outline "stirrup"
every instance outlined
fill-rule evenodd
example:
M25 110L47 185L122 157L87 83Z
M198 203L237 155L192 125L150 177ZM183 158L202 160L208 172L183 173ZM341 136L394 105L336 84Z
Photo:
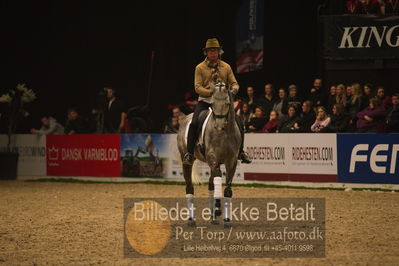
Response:
M193 155L194 154L192 154L188 152L184 155L183 160L183 164L186 165L192 165L195 159Z

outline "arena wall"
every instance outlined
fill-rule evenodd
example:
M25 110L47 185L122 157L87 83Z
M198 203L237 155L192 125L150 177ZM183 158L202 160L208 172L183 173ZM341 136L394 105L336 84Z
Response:
M381 184L399 184L399 134L247 134L244 147L252 159L252 165L238 164L235 179L250 180L316 182L370 183ZM46 136L28 135L15 135L12 140L13 149L20 153L18 169L18 176L61 176L120 177L133 178L141 177L154 178L182 179L182 171L180 158L177 148L175 134L133 134L111 135L50 135ZM207 179L210 173L208 165L196 161L194 168L195 174L200 178ZM6 149L7 135L0 135L0 150Z

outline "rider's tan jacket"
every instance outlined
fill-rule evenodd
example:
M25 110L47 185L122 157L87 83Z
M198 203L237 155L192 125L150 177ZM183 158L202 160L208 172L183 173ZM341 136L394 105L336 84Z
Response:
M209 102L212 91L211 92L210 86L212 82L216 82L218 79L224 82L229 89L239 89L239 86L232 70L229 64L221 60L218 60L217 67L210 67L209 61L206 59L196 66L195 73L195 78L194 82L195 90L199 95L199 101L204 101Z

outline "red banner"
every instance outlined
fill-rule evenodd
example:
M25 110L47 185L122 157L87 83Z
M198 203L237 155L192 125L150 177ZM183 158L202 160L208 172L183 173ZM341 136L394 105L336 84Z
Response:
M47 175L60 176L91 176L114 177L120 176L120 135L102 134L104 135L47 135Z

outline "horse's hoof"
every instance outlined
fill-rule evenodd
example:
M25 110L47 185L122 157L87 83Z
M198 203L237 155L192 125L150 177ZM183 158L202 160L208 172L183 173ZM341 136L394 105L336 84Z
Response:
M212 219L211 224L215 225L219 225L220 224L218 220L213 220Z
M224 219L224 228L230 228L234 225L232 225L232 221L229 219Z
M195 227L196 225L196 224L195 220L191 219L189 219L188 222L188 226L191 227Z
M217 210L215 210L215 214L216 218L217 216L221 216L222 215L222 211L219 209Z

